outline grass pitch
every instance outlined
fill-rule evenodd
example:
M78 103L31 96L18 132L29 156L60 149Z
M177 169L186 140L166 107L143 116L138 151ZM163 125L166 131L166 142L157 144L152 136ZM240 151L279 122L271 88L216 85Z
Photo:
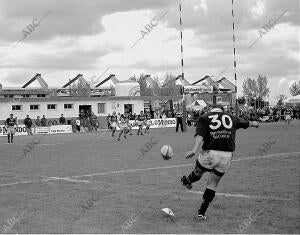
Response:
M300 185L299 157L300 121L293 121L289 126L284 122L263 124L258 128L237 131L236 150L230 170L221 180L216 197L207 212L208 220L204 222L194 220L206 185L207 174L195 185L191 192L182 187L179 182L182 175L187 174L193 169L196 157L186 160L183 155L193 146L194 128L189 129L187 133L175 133L174 128L150 130L150 134L142 136L128 136L127 140L123 139L119 142L108 133L93 133L50 135L45 136L38 141L41 136L33 136L15 137L15 144L6 144L6 137L0 138L0 233L157 233L300 233L299 197ZM175 155L171 160L165 161L160 157L160 147L165 144L171 144ZM145 154L141 156L141 148L159 136L158 143L152 146ZM171 219L160 210L165 207L170 208L176 215ZM32 142L30 154L24 155L24 150ZM262 146L271 140L274 142L267 149ZM266 157L255 157L263 154Z

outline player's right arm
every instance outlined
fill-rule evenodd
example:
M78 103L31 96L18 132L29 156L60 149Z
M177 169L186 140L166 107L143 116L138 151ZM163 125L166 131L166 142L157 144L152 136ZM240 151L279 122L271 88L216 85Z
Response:
M185 156L186 156L187 160L189 158L192 158L196 153L201 146L202 148L203 142L203 137L199 135L196 135L194 139L194 146L192 150L187 152Z
M203 138L207 133L207 128L205 124L205 119L202 117L200 117L198 121L197 127L196 128L196 132L194 138L194 145L192 150L187 152L185 156L186 156L187 160L189 158L192 158L196 153L201 146L202 148L203 142Z

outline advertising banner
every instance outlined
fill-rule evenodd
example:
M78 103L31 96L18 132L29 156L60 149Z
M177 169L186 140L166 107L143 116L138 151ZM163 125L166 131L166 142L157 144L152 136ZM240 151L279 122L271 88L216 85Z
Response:
M50 127L35 127L34 130L34 134L49 134L50 132Z
M17 126L19 127L15 127L15 135L18 136L23 135L27 135L26 129L24 124L20 124L20 125ZM7 127L6 129L5 125L0 125L0 136L7 136Z
M192 85L188 86L184 86L184 92L187 93L198 93L211 92L213 91L212 87L208 87L199 85Z
M150 119L150 129L155 128L163 128L172 127L176 127L176 118L168 118L164 119ZM138 123L134 120L130 120L129 123L131 125L132 129L138 129ZM117 130L119 130L119 127L117 127Z
M68 133L72 133L72 125L53 125L55 126L51 126L50 129L50 134L55 134Z

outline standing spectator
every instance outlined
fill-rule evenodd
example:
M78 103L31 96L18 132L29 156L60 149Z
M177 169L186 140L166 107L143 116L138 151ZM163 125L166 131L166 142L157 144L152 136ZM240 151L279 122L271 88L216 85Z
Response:
M41 125L41 121L40 116L37 116L37 118L35 122L36 127L40 127Z
M46 127L47 125L47 118L46 120L45 116L44 114L41 120L41 125L42 127Z
M183 119L182 121L183 114L180 110L179 108L178 108L175 114L176 122L176 132L178 132L179 124L181 128L182 133L183 131Z
M106 119L108 128L109 129L111 129L110 120L111 122L111 116L109 113Z
M189 112L187 116L187 124L190 128L192 126L192 122L193 118L191 112Z
M26 128L26 130L28 134L29 135L33 135L32 132L32 128L31 130L32 124L32 120L29 116L28 114L27 116L24 120L23 122Z
M134 113L134 114L130 116L130 120L136 120L136 113Z
M154 119L159 119L160 117L158 111L159 110L155 110L154 115Z
M80 126L81 124L80 117L78 117L75 122L76 122L76 128L79 133L80 131Z
M60 126L61 125L65 125L66 124L66 120L64 116L63 115L62 113L61 116L59 119Z

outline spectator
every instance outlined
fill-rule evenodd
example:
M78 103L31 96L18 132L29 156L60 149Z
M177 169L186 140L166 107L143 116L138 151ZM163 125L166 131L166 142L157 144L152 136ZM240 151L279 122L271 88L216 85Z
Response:
M134 114L130 116L130 120L136 120L136 113L134 113Z
M44 114L41 120L41 125L42 127L46 127L47 125L47 118L46 120L45 116Z
M28 114L27 116L24 120L24 122L23 122L26 128L27 134L29 135L33 135L32 132L32 128L31 130L32 124L32 120L29 116Z
M178 130L180 124L181 132L183 132L183 119L182 121L183 116L183 112L178 108L176 111L175 115L176 121L176 132L177 134Z
M80 127L81 123L80 118L81 117L77 118L75 122L76 122L76 128L79 133L80 131Z
M154 119L159 119L160 117L157 109L154 113Z
M37 116L37 118L35 122L36 127L40 127L41 125L41 121L40 116Z
M66 120L64 116L63 115L62 113L61 116L59 119L60 126L61 125L65 125L66 124Z
M111 115L109 113L106 119L108 128L109 129L111 129L110 123L111 119Z
M189 112L188 111L187 120L187 124L190 128L192 126L192 122L193 118L191 113Z

